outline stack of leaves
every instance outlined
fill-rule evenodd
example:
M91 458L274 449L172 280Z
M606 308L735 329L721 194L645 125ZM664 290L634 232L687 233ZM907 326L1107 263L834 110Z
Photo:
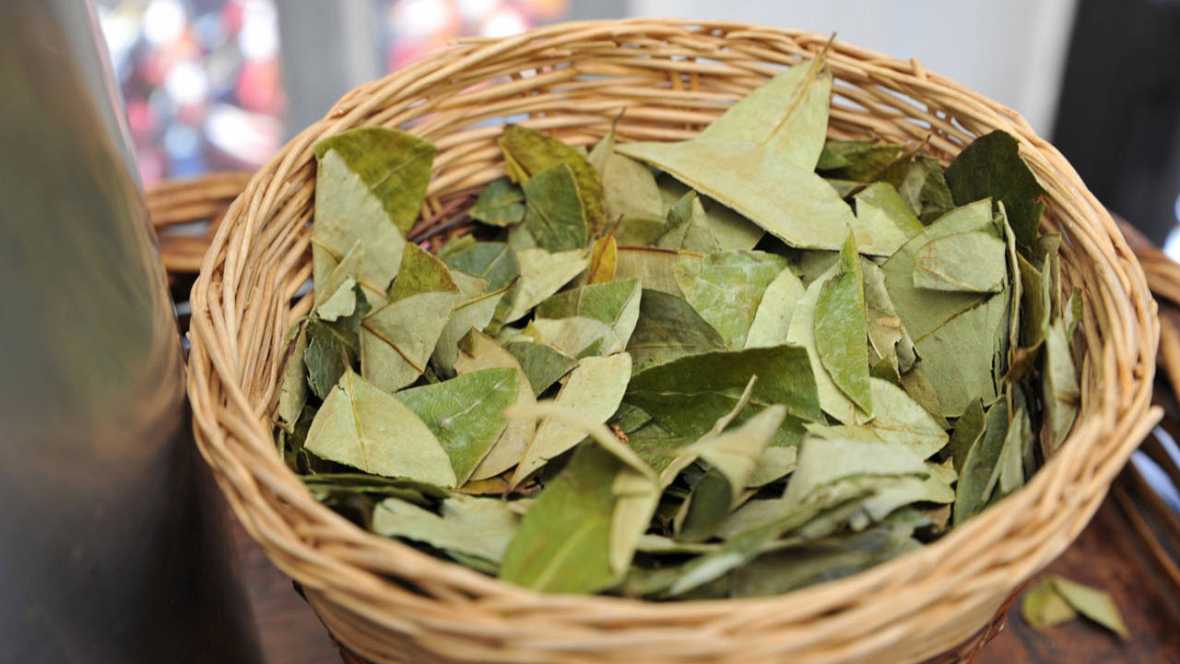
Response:
M826 139L832 80L823 57L783 72L742 100L692 140L678 143L616 143L613 131L588 152L522 126L507 125L500 139L507 177L488 184L469 211L471 229L433 254L404 239L425 198L435 148L395 129L359 129L320 142L312 245L316 307L293 331L277 412L282 453L318 497L363 526L513 583L543 591L669 598L764 595L847 575L911 550L1017 490L1067 436L1079 408L1077 327L1081 300L1062 296L1057 236L1039 233L1042 190L1008 134L990 133L967 146L948 168L913 147Z

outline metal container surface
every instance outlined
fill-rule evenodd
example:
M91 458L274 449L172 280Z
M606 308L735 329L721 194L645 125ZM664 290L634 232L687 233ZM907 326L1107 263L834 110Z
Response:
M259 662L260 655L242 591L233 581L221 505L187 435L180 339L121 121L114 87L91 7L81 0L5 0L0 11L0 540L0 662Z

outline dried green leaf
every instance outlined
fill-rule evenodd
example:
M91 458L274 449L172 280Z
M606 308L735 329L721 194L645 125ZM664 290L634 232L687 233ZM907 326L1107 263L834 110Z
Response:
M983 405L982 401L978 399L970 403L956 423L949 445L955 469L962 473L968 452L978 443L984 432L985 420Z
M640 312L637 323L626 349L632 356L636 372L689 355L713 351L724 350L724 343L719 334L683 299L660 291L644 289L640 302Z
M307 401L308 388L306 376L306 367L304 358L308 345L306 321L300 321L293 329L294 339L284 364L283 375L279 390L276 411L276 419L279 426L289 434L293 433L295 425L299 418Z
M317 397L324 399L346 370L354 366L361 345L359 335L361 320L370 311L360 286L354 286L358 303L352 315L340 318L333 322L326 322L314 317L309 319L306 329L308 344L304 356L308 385Z
M523 518L503 557L499 575L502 580L535 590L554 593L593 593L613 586L620 579L611 566L611 539L612 521L617 501L612 485L623 464L608 451L596 445L583 445L574 454L569 463L543 490Z
M821 151L825 134L832 77L822 56L807 65L792 67L751 93L693 139L678 143L631 143L618 147L619 152L659 168L692 188L739 213L793 247L839 249L854 220L851 210L813 169Z
M862 253L881 256L890 256L908 241L923 231L924 227L909 206L892 185L885 182L877 182L868 186L854 196L856 203L856 216L852 226L858 248Z
M520 223L525 218L525 203L524 192L518 187L505 178L500 178L489 183L479 196L468 212L469 216L478 221L494 226L505 227Z
M956 204L963 205L986 197L1002 202L1016 236L1016 245L1025 253L1031 252L1036 242L1039 223L1045 207L1038 199L1045 192L1033 173L1020 156L1017 140L1000 129L978 138L965 148L947 168L945 175Z
M516 257L520 272L519 278L502 302L496 318L502 323L510 323L523 317L541 302L558 291L563 286L583 272L587 268L588 258L585 251L579 250L551 253L542 249L526 249L516 253Z
M422 375L455 306L462 297L448 270L440 260L414 245L407 245L403 266L391 291L390 303L366 316L361 326L360 347L362 374L367 380L387 391L393 392L414 382Z
M519 275L516 257L507 244L500 242L487 242L479 241L457 248L440 256L450 269L483 279L487 282L487 289L494 291L510 285Z
M872 400L875 408L875 417L865 425L884 441L907 447L924 459L941 450L948 443L948 436L940 423L898 386L889 381L874 377L870 379Z
M919 249L915 257L913 281L915 287L944 291L995 293L1003 290L1006 282L1005 243L994 232L982 231L973 231L949 235L931 240Z
M885 284L885 276L883 270L870 260L862 259L861 266L864 286L867 332L870 345L874 354L884 362L888 370L888 377L896 382L901 382L903 374L911 373L918 360L916 347L897 314Z
M734 408L751 377L758 376L752 395L752 407L740 420L773 404L784 404L789 415L776 435L776 444L785 445L796 441L801 433L801 420L819 421L822 417L805 350L784 344L776 347L705 353L688 356L648 368L636 374L628 386L626 402L644 409L663 428L678 436L698 437L710 431L717 419Z
M804 295L805 290L803 284L790 268L782 270L769 284L765 290L755 312L754 317L746 337L746 348L775 346L787 343L790 323L795 308Z
M715 433L681 450L671 467L683 466L698 460L707 466L708 472L687 497L677 517L678 538L687 541L704 541L713 535L716 529L734 507L738 506L741 495L757 468L763 452L774 438L786 415L786 409L781 406L772 406L764 409L731 431Z
M1005 292L993 296L983 303L958 315L936 330L916 342L922 369L937 393L943 417L958 417L972 400L992 401L999 395L993 372L998 355L1002 363L1003 349L997 347L997 336L1006 335L1008 328L1008 299Z
M1114 632L1124 639L1129 638L1130 633L1125 624L1118 608L1109 594L1100 590L1057 576L1051 577L1054 588L1071 607L1084 616Z
M390 129L364 128L341 133L315 145L318 163L315 209L312 243L337 262L359 241L365 249L356 280L372 293L384 293L399 267L405 242L403 235L413 224L423 201L435 150L433 146L411 135Z
M429 427L408 407L396 398L348 371L331 391L315 417L304 447L321 458L352 466L362 471L387 477L400 477L447 487L456 486L456 477L447 453Z
M1043 630L1077 618L1077 613L1063 597L1057 591L1052 577L1046 577L1039 582L1024 594L1021 604L1021 612L1026 623L1038 630Z
M604 194L602 182L598 174L580 151L540 132L518 125L507 125L498 140L508 166L509 177L523 184L542 171L563 164L569 167L573 172L585 211L590 234L594 235L605 229L608 223L603 202Z
M747 565L735 570L729 583L731 597L755 597L779 594L816 584L846 577L916 549L920 544L912 538L913 527L908 525L884 524L863 532L830 537L814 541L797 540L790 546L760 556Z
M893 185L914 212L918 215L921 222L928 225L953 209L955 204L941 165L937 160L925 155L915 154L895 162L882 173L881 179Z
M641 289L637 279L625 279L599 284L592 284L556 294L540 304L535 311L535 325L543 325L547 319L571 319L582 317L604 324L610 336L604 339L600 354L610 354L624 350L637 324L641 306ZM565 351L559 344L551 344L556 348ZM571 353L577 356L580 350Z
M816 351L821 362L836 386L866 414L874 413L869 379L867 324L862 272L854 238L850 234L841 253L838 271L823 284L816 301L814 320L814 331Z
M395 397L417 415L430 429L449 457L458 485L466 482L504 431L508 421L503 412L517 400L517 371L510 368L490 368L460 375L453 379L397 392Z
M468 374L491 368L512 369L516 374L516 393L511 406L516 408L529 407L535 403L534 395L525 373L513 355L490 338L477 331L472 331L461 343L461 352L454 366L460 374ZM497 476L517 464L523 456L535 431L535 425L530 419L510 419L503 431L471 475L471 480L481 480Z
M590 237L586 213L573 171L567 163L558 165L536 173L522 185L527 204L523 227L533 236L537 247L553 252L581 249L588 245Z
M388 537L399 537L427 544L441 550L474 556L493 563L499 563L520 521L507 502L497 498L483 498L454 494L443 501L438 514L395 498L388 498L375 506L371 528L375 533Z
M828 139L825 143L815 168L826 177L865 183L876 181L886 168L902 157L903 149L897 145L867 141L851 141Z
M413 135L392 129L366 127L346 131L322 140L315 145L315 152L322 170L328 154L334 152L355 178L353 186L361 185L367 193L380 203L388 219L403 233L408 232L416 219L424 199L436 150L435 146ZM316 225L319 225L322 200L317 182ZM328 199L344 192L331 189L323 193ZM345 183L330 181L336 188ZM366 242L366 248L372 250L371 246ZM356 195L349 191L348 196Z
M687 264L693 261L700 261L704 258L701 253L644 246L619 246L618 251L618 260L616 274L616 279L637 278L644 289L661 291L680 297L684 296L674 276L674 268L679 264Z
M984 295L973 293L938 291L915 287L913 280L915 264L920 251L929 241L959 233L993 229L992 206L990 200L983 200L957 209L939 219L900 248L882 267L888 292L905 328L914 339L918 340L934 331L957 315L973 307L984 299Z
M432 361L441 374L449 376L454 374L454 364L460 353L459 342L472 330L481 331L491 323L499 303L509 290L509 285L495 291L487 291L485 281L477 277L473 277L460 272L453 272L452 277L461 292L461 298L454 304L448 320L443 328L431 357Z
M586 284L606 283L614 280L617 268L618 244L614 235L609 234L598 238L592 246L590 262L586 277Z
M612 129L592 150L589 160L594 165L602 180L606 217L609 223L628 220L643 220L662 223L664 208L655 177L648 167L618 153L614 148L614 133Z
M543 344L528 342L512 342L505 345L506 350L514 356L524 371L534 392L538 396L568 373L578 364L578 360Z
M315 282L316 315L319 319L331 322L343 316L349 316L354 313L357 301L356 293L354 287L358 282L360 265L364 252L364 246L358 240L344 257L340 260L326 277ZM327 253L326 250L317 248L313 244L313 252Z
M1070 432L1077 416L1080 400L1080 390L1077 373L1070 348L1070 342L1063 320L1059 319L1050 324L1046 338L1042 372L1042 392L1045 411L1043 438L1046 458L1055 453Z
M1018 257L1023 296L1021 303L1020 330L1020 347L1031 351L1039 348L1047 336L1051 320L1051 274L1049 270L1042 271L1022 256Z
M1004 443L1008 430L1008 406L1006 401L1001 399L989 407L986 414L984 432L968 450L959 474L954 511L954 524L958 526L977 514L984 508L990 498L991 478L999 462Z
M631 358L626 352L606 357L588 357L581 360L555 398L555 404L577 412L587 418L601 423L607 421L621 403L631 372ZM546 419L539 424L537 430L513 476L512 484L516 486L551 459L558 456L578 444L584 437L584 432L554 419Z
M823 410L840 422L852 422L865 419L865 415L857 410L856 406L837 386L822 363L816 345L815 323L817 304L822 290L829 281L836 276L840 268L839 264L833 264L826 273L811 282L795 308L788 329L788 342L806 350L811 373L816 386L819 403Z
M786 260L774 254L756 251L734 251L704 256L703 260L681 260L674 265L673 273L677 283L686 300L721 336L727 347L734 349L744 348L748 332L767 287L787 266Z

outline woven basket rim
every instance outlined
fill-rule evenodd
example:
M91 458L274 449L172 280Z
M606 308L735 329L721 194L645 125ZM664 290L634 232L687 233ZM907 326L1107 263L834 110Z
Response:
M194 400L194 420L199 446L248 531L288 573L332 600L359 611L354 598L341 596L331 581L286 565L269 549L285 537L307 550L315 550L314 534L296 534L301 512L355 530L356 540L384 555L401 556L403 566L418 568L420 574L440 573L447 583L465 584L475 593L490 592L535 606L592 608L603 613L625 610L627 619L657 619L701 612L715 617L736 609L789 609L788 614L809 615L798 610L801 605L838 605L838 599L872 591L902 570L932 569L973 540L990 541L988 533L1006 533L1056 485L1072 480L1068 475L1103 438L1118 435L1121 443L1103 460L1090 463L1100 484L1107 486L1133 448L1159 417L1156 410L1148 410L1158 329L1143 273L1116 229L1102 238L1108 242L1110 258L1120 262L1129 311L1139 314L1128 337L1139 344L1127 352L1136 358L1133 398L1111 398L1114 386L1094 395L1105 408L1075 426L1060 453L1048 461L1023 489L923 548L846 578L770 597L663 602L608 596L548 595L511 585L357 527L316 501L275 454L273 467L250 469L250 476L226 477L210 442L225 434L224 404L235 403L244 412L259 412L234 379L240 373L218 363L208 348L225 342L211 322L207 292L226 287L219 278L230 265L246 260L250 247L248 235L256 213L284 193L285 184L273 177L276 170L292 179L308 166L312 141L351 127L371 109L382 106L385 86L397 81L405 90L432 86L431 74L554 37L559 41L690 34L693 29L724 31L731 40L735 32L795 40L801 52L815 52L829 38L818 34L725 21L631 19L619 21L588 21L547 26L516 37L464 39L398 72L350 90L323 118L287 143L268 165L258 171L227 213L202 264L201 275L193 290L193 332L189 388ZM905 67L909 75L964 96L1022 131L1017 137L1023 150L1049 154L1072 190L1067 194L1088 204L1088 221L1100 230L1115 229L1109 214L1097 205L1074 171L1049 144L1038 138L1018 114L922 67L916 60L903 61L836 41L832 58L855 58L872 80L885 79ZM1078 497L1060 491L1060 522L1074 516L1067 534L1037 544L1040 555L1025 554L1026 564L1015 572L1024 579L1066 547L1102 500L1105 490ZM279 512L293 532L274 534L255 521L243 494L273 492L286 480L303 494L288 490L280 494L288 509ZM1113 350L1104 346L1085 350L1088 360L1112 367L1118 362ZM376 573L329 551L320 564L335 563L377 580ZM978 558L980 571L994 566L984 551ZM470 619L501 621L503 616L486 612ZM207 402L213 379L224 393ZM422 78L406 84L407 72L425 73ZM263 421L239 423L261 431ZM919 614L925 603L917 603L910 613Z

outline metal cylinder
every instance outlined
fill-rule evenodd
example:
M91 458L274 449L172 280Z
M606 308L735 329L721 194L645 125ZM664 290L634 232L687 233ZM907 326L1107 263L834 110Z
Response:
M90 3L77 0L6 0L0 12L0 662L257 662L261 659L244 594L233 578L222 507L188 436L179 335L117 103L117 95Z

